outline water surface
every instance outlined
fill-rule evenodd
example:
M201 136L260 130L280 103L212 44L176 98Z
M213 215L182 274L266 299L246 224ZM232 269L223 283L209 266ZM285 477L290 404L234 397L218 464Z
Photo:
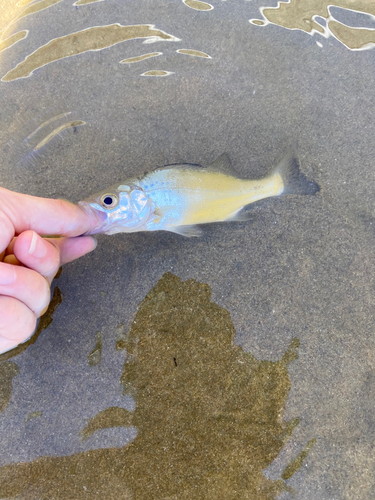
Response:
M252 221L205 226L203 237L189 239L161 232L100 237L96 252L64 267L49 313L32 342L0 359L2 378L0 401L0 478L12 473L12 488L22 496L23 480L41 464L52 497L59 484L51 480L53 467L63 464L60 483L90 487L81 481L103 456L110 459L122 452L132 466L147 463L147 455L179 444L146 416L158 412L161 420L173 414L173 431L193 432L202 424L212 444L232 453L215 484L228 485L225 498L236 498L233 485L252 486L236 476L249 459L245 448L247 432L257 432L278 409L274 427L280 435L267 434L265 449L273 452L257 462L256 474L278 499L370 499L374 498L373 403L375 388L374 311L375 186L374 161L374 12L371 2L340 0L333 4L318 0L277 4L266 0L191 2L179 0L154 0L126 4L118 0L90 1L25 1L0 3L0 110L1 186L25 193L77 201L112 184L162 165L185 162L207 165L225 151L241 177L260 177L270 171L292 145L298 150L303 172L322 187L315 197L287 196L255 203ZM189 389L186 393L203 410L204 420L193 418L178 399L174 408L172 387L163 385L183 367L183 348L167 357L168 331L159 332L157 346L150 345L143 373L156 374L153 397L142 399L137 392L124 391L123 369L138 357L127 344L140 304L167 271L187 283L192 279L212 289L211 303L230 314L232 340L224 350L215 350L215 328L200 335L221 358L215 365L199 351L191 376L179 379ZM298 358L284 367L279 379L270 378L278 395L258 400L264 410L258 423L245 415L253 377L237 384L231 356L239 352L258 366L278 367L294 339L299 339ZM118 477L108 482L106 495L156 494L157 488L166 486L164 498L181 498L161 480L176 476L154 473L155 482L136 474L137 484ZM234 426L221 434L207 416L225 402ZM204 499L204 483L194 483L200 470L206 479L206 465L199 460L190 479ZM214 381L232 388L211 394L207 382L211 370ZM184 474L185 451L167 463ZM189 313L192 324L201 314L196 302ZM41 498L36 482L26 498ZM242 456L239 469L232 459L237 451ZM168 413L164 404L167 400L178 413ZM284 380L286 388L282 394L276 390ZM78 469L63 469L74 461Z

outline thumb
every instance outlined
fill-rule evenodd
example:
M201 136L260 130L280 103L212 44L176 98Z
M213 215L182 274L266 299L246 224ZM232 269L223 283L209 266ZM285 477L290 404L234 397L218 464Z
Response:
M4 244L6 245L10 241L14 234L18 234L30 229L42 235L78 236L93 229L98 226L99 222L94 213L87 214L79 207L67 201L42 198L32 196L13 192L0 187L0 211L3 214L0 221L0 225L6 229L0 237L0 251L4 249ZM2 241L3 237L7 239L6 243ZM12 228L13 234L8 234Z

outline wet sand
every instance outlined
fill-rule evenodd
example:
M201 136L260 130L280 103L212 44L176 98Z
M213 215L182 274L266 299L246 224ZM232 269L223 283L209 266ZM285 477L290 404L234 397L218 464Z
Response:
M19 31L29 30L28 36L0 52L1 78L49 41L96 26L151 26L165 37L144 47L144 38L136 38L54 61L35 69L29 77L0 82L0 108L1 186L38 196L62 197L75 202L107 186L160 165L183 162L208 164L225 151L242 177L261 177L272 168L292 145L297 148L303 172L322 187L316 196L288 196L264 200L252 205L252 221L207 225L201 238L188 239L163 232L100 236L97 251L67 266L55 283L62 295L34 343L19 352L0 356L0 498L81 498L155 498L184 498L178 490L164 489L174 481L196 498L254 498L253 484L263 487L257 498L371 500L374 496L374 396L375 392L374 307L375 218L374 213L374 49L354 51L337 39L272 25L253 25L249 19L263 19L258 8L271 6L257 1L239 3L215 1L213 10L195 10L182 2L159 0L125 8L121 3L97 2L74 6L62 1L19 20L2 35L5 40ZM165 327L153 325L158 343L147 347L148 363L137 365L135 373L149 374L144 386L150 397L141 397L135 383L122 384L125 367L138 360L129 343L136 316L142 313L142 303L168 271L177 277L169 283L172 295L196 280L195 296L199 290L211 290L210 306L219 312L226 326L199 326L202 312L198 297L190 307L195 312L182 329L169 339ZM254 366L268 366L275 386L256 390L257 376L251 373L239 384L233 356ZM195 447L212 445L218 460L211 468L177 445L183 442ZM338 22L374 29L373 19L337 9L331 13ZM273 377L294 338L299 340L298 357L289 361L279 379ZM248 411L246 395L259 395L261 427ZM181 311L188 297L159 303L165 314ZM255 458L243 445L267 435L262 453ZM125 463L134 472L141 462L153 474L133 475L134 483L121 472ZM90 491L84 481L102 469L102 482ZM202 338L211 346L211 355L198 371L196 363L203 358ZM175 379L182 353L187 352L186 375ZM163 446L173 448L169 462L160 459ZM212 59L176 52L182 49L206 53ZM224 343L214 335L227 327L230 334ZM85 122L82 126L69 126L54 135L54 131L68 122ZM244 479L247 466L255 471L250 482ZM277 413L280 417L268 428L264 423ZM165 72L167 76L140 76L147 72ZM173 429L176 439L164 435L162 429ZM146 340L149 323L137 334ZM157 57L141 58L143 54L160 53ZM131 64L120 63L131 58L140 58ZM213 423L211 411L222 419ZM172 345L179 355L168 355ZM191 337L185 335L191 322ZM166 425L172 414L173 427Z

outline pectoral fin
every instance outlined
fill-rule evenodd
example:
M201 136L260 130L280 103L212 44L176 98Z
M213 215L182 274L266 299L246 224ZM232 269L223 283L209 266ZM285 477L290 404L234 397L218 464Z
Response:
M166 206L161 207L163 208L156 207L153 212L154 214L154 221L152 222L158 223L163 222L163 217L169 213L170 212L177 209L177 207L173 205L170 205Z

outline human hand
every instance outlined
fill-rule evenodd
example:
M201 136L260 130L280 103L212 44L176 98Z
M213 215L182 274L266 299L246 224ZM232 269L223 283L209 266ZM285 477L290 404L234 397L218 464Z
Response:
M60 266L82 256L96 248L96 240L90 236L75 237L95 227L99 222L83 212L80 208L66 201L42 198L16 193L0 187L0 354L10 350L27 340L33 333L36 327L37 318L46 311L51 298L50 285ZM53 238L43 238L39 235L58 235L63 237Z

